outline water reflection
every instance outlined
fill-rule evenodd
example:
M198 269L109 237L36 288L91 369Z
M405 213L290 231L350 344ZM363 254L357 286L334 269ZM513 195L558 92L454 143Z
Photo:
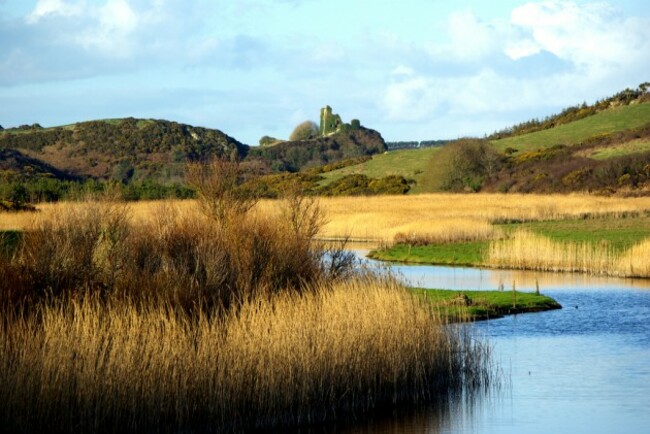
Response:
M371 260L365 258L369 250L368 246L356 245L354 251L362 262L372 268L389 270L394 274L403 277L408 285L427 288L481 290L495 290L501 287L505 290L511 290L514 283L517 290L534 291L538 285L542 292L550 290L571 290L608 291L622 288L650 290L650 279L634 279L592 275L581 273L561 273L464 267L437 266L425 265L407 265L396 263L388 263Z
M502 288L506 290L512 290L513 283L517 290L534 291L538 285L541 291L550 290L582 290L587 289L591 291L600 290L610 291L620 288L643 289L650 289L650 279L628 279L590 275L581 273L558 273L511 270L432 266L407 266L394 264L389 267L393 272L405 277L409 285L429 288L491 290Z
M437 412L424 411L407 418L396 418L383 425L374 425L365 431L344 431L340 432L469 433L520 433L579 432L600 433L623 432L647 432L650 423L650 279L620 279L572 273L538 273L534 272L393 264L390 272L401 274L410 285L455 289L496 289L502 282L506 290L511 289L513 280L519 290L533 291L538 281L542 292L553 297L565 307L561 310L512 316L466 325L491 343L494 359L500 366L507 384L496 397L479 399L472 404L448 409L442 418ZM369 261L368 266L386 270L386 264Z
M490 402L495 398L494 391L499 390L498 386L479 390L467 391L455 396L442 397L434 403L418 408L406 408L390 409L370 417L365 416L359 421L299 428L290 430L283 430L282 433L297 434L388 434L419 433L440 434L457 432L464 422L472 423L477 417L477 412L484 411L484 402Z

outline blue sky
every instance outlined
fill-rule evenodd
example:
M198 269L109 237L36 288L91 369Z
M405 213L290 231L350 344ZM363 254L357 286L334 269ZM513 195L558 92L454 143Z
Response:
M535 117L544 117L572 104L591 102L650 79L650 11L645 0L608 2L548 0L544 1L340 0L0 0L0 125L8 127L37 122L45 127L101 118L126 117L159 118L219 129L245 143L256 144L263 134L285 139L296 124L308 119L317 120L320 108L329 103L345 122L358 117L365 126L379 130L386 140L430 140L483 134Z

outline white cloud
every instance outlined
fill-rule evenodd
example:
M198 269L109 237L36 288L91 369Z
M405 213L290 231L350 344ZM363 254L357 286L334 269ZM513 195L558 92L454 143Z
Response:
M398 65L392 72L391 70L391 75L396 77L405 76L412 76L414 73L413 69L407 66L403 65Z
M446 22L450 43L429 51L435 63L433 69L421 64L416 70L403 66L385 72L387 82L380 105L387 120L398 122L431 121L452 115L464 119L478 118L500 113L511 114L560 108L587 100L603 97L624 87L636 84L633 80L647 80L639 74L650 69L650 21L646 18L630 18L622 16L614 8L602 3L577 4L570 1L547 0L528 3L513 9L509 20L480 21L469 9L452 14ZM546 68L543 75L535 72L541 67Z
M523 58L536 54L540 52L542 48L540 44L532 40L523 39L521 40L515 40L506 45L504 49L504 53L513 60L517 60Z
M69 3L62 0L38 0L34 9L26 18L26 22L29 24L36 24L43 18L49 16L64 16L66 17L77 16L81 14L85 5L84 1L73 3Z
M597 70L603 74L602 69L615 68L633 62L639 57L647 57L650 52L650 21L646 19L622 17L616 10L606 4L600 3L591 3L580 6L573 2L556 0L547 0L535 3L528 3L513 10L511 16L512 25L528 31L531 36L520 42L520 46L509 47L509 54L523 56L533 54L538 50L544 50L573 63L584 70Z
M393 82L388 86L383 99L383 107L385 108L388 119L395 121L416 121L421 120L430 115L435 108L436 104L436 96L434 92L434 83L426 78L421 76L415 76L411 77L407 77L403 80Z
M499 32L495 23L484 22L474 15L471 9L467 9L454 13L448 18L447 28L448 34L451 40L450 50L452 55L459 59L467 61L479 60L492 53L498 44Z
M126 0L108 0L104 5L96 9L90 11L90 15L94 20L96 24L89 27L78 36L77 41L80 45L87 49L98 49L122 57L128 56L132 52L135 41L131 41L131 36L138 26L139 21L139 17Z

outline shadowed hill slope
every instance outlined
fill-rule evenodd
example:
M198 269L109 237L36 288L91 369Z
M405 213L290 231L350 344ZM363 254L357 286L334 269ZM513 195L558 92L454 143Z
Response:
M214 157L240 158L246 155L248 147L220 131L161 120L140 120L132 118L83 122L62 127L46 128L10 129L0 132L0 148L17 150L29 157L38 159L60 170L77 176L128 181L133 178L175 179L182 175L182 164L188 161L204 160Z

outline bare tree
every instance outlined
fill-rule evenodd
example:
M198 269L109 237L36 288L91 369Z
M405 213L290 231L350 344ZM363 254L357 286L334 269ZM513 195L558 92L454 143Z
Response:
M189 163L186 167L186 180L196 190L201 207L209 216L222 223L228 223L234 218L245 215L257 203L258 198L246 192L239 188L243 177L238 162L224 159L216 159L208 163Z

